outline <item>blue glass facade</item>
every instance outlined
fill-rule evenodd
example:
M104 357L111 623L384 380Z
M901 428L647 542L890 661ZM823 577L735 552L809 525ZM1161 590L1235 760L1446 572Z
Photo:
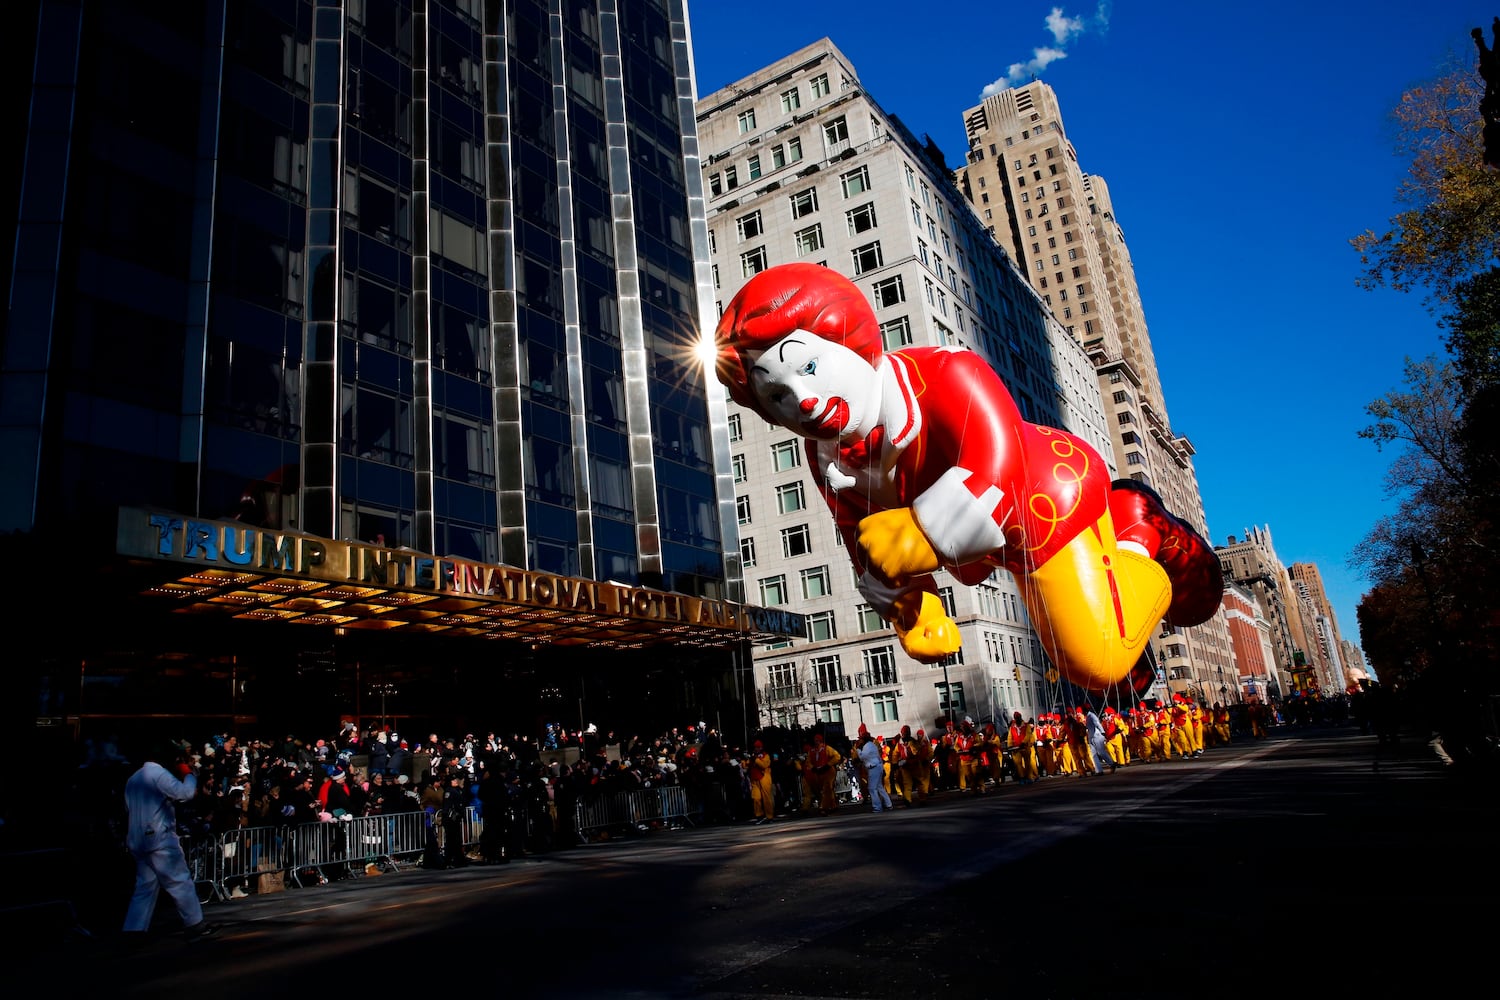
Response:
M32 73L11 122L22 136L10 306L0 362L0 532L22 533L38 546L64 545L87 568L111 551L120 507L148 508L708 598L742 600L727 460L716 460L705 374L694 357L708 272L683 0L511 0L231 0L202 4L39 2L26 6L35 26L6 43Z

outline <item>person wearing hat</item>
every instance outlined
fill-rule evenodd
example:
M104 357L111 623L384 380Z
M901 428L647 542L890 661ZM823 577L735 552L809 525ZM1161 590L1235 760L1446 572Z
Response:
M817 801L820 814L824 816L830 815L838 806L834 790L835 786L836 769L843 761L842 755L833 747L827 744L823 733L816 733L810 748L807 763L807 773L810 777L812 792L811 798Z
M1185 703L1189 713L1191 745L1194 757L1201 757L1204 749L1204 709L1195 699L1188 698Z
M1130 731L1130 724L1126 715L1117 711L1113 706L1106 706L1103 717L1107 748L1112 761L1119 767L1127 766L1129 762L1128 736Z
M758 739L753 742L749 761L748 772L752 810L752 823L759 825L775 819L775 789L772 771L772 758L765 748L763 741Z
M1170 712L1171 732L1171 752L1183 760L1190 759L1193 755L1191 728L1191 718L1186 697L1180 693L1174 693Z
M867 788L872 811L877 813L890 811L893 807L882 778L883 764L879 746L867 730L861 737L856 756L867 777Z
M931 742L924 729L918 728L913 739L911 760L908 766L911 770L913 796L915 805L925 804L930 800L933 771L933 759L934 751Z
M190 803L197 793L197 778L187 753L175 747L163 747L152 753L125 783L124 798L127 811L126 846L135 861L136 881L122 929L129 934L148 932L160 892L164 890L173 901L191 942L212 936L218 928L206 922L189 867L177 833L176 803Z
M1080 711L1084 713L1084 728L1087 751L1091 765L1091 774L1102 775L1106 766L1112 774L1119 767L1109 755L1103 722L1097 711L1091 706L1080 706Z
M1014 711L1007 735L1008 749L1011 755L1013 769L1020 784L1025 785L1037 780L1035 757L1036 727L1026 722L1020 711Z
M989 722L984 725L981 731L976 748L976 753L982 760L988 775L997 790L1003 785L1005 749L1004 744L993 723Z
M1172 721L1172 710L1169 704L1159 702L1155 711L1156 721L1156 732L1160 755L1160 759L1164 762L1172 761L1174 753L1174 739Z

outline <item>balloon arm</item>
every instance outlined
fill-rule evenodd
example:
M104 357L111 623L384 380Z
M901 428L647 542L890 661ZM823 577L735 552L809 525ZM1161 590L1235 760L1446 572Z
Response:
M898 580L922 573L930 573L939 567L938 555L924 532L911 507L900 507L871 514L858 523L858 546L869 566L889 580Z

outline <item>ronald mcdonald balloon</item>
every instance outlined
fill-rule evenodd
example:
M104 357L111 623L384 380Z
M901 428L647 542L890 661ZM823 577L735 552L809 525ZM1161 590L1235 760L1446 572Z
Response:
M1130 479L1111 482L1106 464L1091 446L1066 431L1024 421L1000 378L977 353L946 347L918 347L885 353L873 311L860 288L834 271L812 264L785 264L756 274L729 303L715 333L716 374L737 403L805 438L812 478L829 505L857 573L862 596L895 628L905 651L920 662L934 662L960 648L959 631L942 607L932 573L941 566L966 585L977 584L1001 566L1013 573L1042 646L1054 665L1078 686L1100 692L1131 678L1159 621L1192 626L1208 619L1219 606L1223 582L1217 558L1204 538L1167 511L1153 490Z

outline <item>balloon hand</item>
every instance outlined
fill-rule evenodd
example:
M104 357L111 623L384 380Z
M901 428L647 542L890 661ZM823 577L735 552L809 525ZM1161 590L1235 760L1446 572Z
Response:
M961 643L958 627L947 615L937 595L923 591L911 591L896 601L896 616L892 623L906 653L919 662L933 663L959 650Z
M937 554L915 518L911 507L902 507L879 512L862 519L858 526L858 542L865 554L867 563L888 579L894 581L935 570L939 565Z

